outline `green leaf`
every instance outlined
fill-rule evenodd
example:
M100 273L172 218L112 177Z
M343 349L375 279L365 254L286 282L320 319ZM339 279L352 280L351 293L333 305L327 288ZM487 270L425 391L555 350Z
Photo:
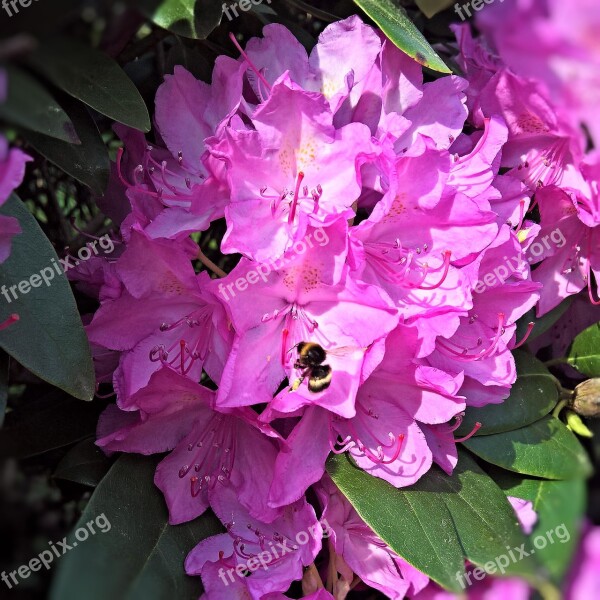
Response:
M35 375L76 397L85 400L92 400L95 390L95 375L89 346L71 289L64 273L58 275L54 265L60 266L56 253L36 221L17 196L13 194L0 210L0 214L16 217L23 231L13 239L11 256L0 267L0 280L6 287L0 300L0 323L12 313L17 313L21 319L0 333L0 347ZM39 276L43 268L47 276L48 286ZM10 291L18 295L16 300ZM7 302L7 295L12 301Z
M73 124L65 112L48 92L28 73L11 65L3 65L2 69L6 71L8 78L8 87L6 100L0 104L0 118L14 125L71 143L80 143Z
M53 388L52 391L32 401L26 402L21 399L14 410L7 416L5 425L0 431L0 457L27 458L70 445L95 434L99 416L105 404L97 402L84 403Z
M328 460L327 469L335 483L364 520L396 553L447 589L458 592L462 591L458 576L464 572L464 558L482 566L505 554L507 544L518 548L525 540L513 511L502 492L489 476L464 451L460 451L458 464L452 476L448 476L435 466L412 487L398 489L356 467L346 455L333 456ZM507 572L536 580L537 565L532 558L508 565Z
M70 481L91 487L96 487L107 473L111 465L111 461L98 446L95 445L95 438L91 437L82 441L69 450L57 466L53 474L54 478Z
M476 435L482 436L514 430L531 424L548 414L555 406L559 400L559 391L554 378L544 364L528 353L518 350L514 352L517 369L517 381L513 386L509 397L502 404L490 404L480 408L472 407L467 408L463 422L457 433L458 436L465 436L472 430L477 421L483 425Z
M29 64L58 87L102 114L121 123L146 132L150 130L150 118L144 101L134 84L115 61L100 51L66 37L48 39L40 44L39 48L28 57Z
M600 377L600 322L585 330L576 337L568 353L567 359L570 364L583 374L589 377Z
M6 352L0 350L0 429L4 422L6 412L8 396L8 378L9 374L10 358Z
M123 455L115 463L94 492L77 525L78 529L103 514L110 523L110 530L90 537L61 558L57 574L50 593L50 600L104 600L111 598L122 600L143 600L163 598L176 598L180 600L194 600L201 595L201 584L199 578L186 577L183 566L187 553L202 540L223 530L216 518L208 512L193 522L171 527L168 523L168 515L163 496L152 482L157 461L153 458L134 455ZM67 539L75 539L72 533Z
M549 312L539 318L536 317L536 307L532 308L519 319L517 326L516 339L523 339L526 334L529 323L533 322L535 325L528 338L528 341L532 341L549 330L566 312L571 305L575 296L570 296L564 300L557 306Z
M110 162L107 149L94 122L86 108L80 103L72 100L64 104L67 108L78 135L82 143L78 145L66 143L44 135L31 132L24 132L24 136L34 149L74 178L90 188L97 195L102 195L107 187L110 173Z
M445 588L455 591L461 590L455 574L464 572L463 552L452 523L452 517L440 494L431 494L419 484L408 489L397 489L381 479L373 477L355 466L346 455L331 456L326 466L333 480L366 523L399 555Z
M559 583L569 568L579 540L581 523L584 517L586 504L586 487L584 479L578 479L563 481L554 481L542 479L524 478L512 473L501 470L493 474L495 480L507 495L531 501L536 512L538 519L530 537L533 542L538 536L545 537L548 543L543 549L541 540L535 548L538 561L547 569L555 583Z
M526 427L508 432L485 436L475 437L463 442L466 447L485 461L512 471L528 475L550 479L568 479L590 476L592 469L588 456L576 437L561 421L551 416L546 417Z
M196 39L205 39L221 22L224 4L222 0L142 0L141 5L143 10L155 24L176 34L185 37Z
M408 17L404 9L396 6L389 0L353 0L357 5L372 19L393 43L404 52L424 66L438 72L451 73L451 71L433 49L425 38Z

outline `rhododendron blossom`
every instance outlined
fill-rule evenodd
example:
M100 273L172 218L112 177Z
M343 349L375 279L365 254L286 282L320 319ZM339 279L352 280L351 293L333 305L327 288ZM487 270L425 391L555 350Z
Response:
M243 48L233 36L240 58L217 58L211 85L197 80L182 66L166 77L156 96L157 143L148 143L141 133L119 126L116 130L124 145L114 167L111 191L103 201L109 210L124 211L119 227L124 248L111 263L75 277L96 291L101 305L86 328L97 357L98 381L112 380L117 399L100 420L97 444L107 452L170 453L158 466L155 479L168 504L171 523L187 523L211 507L227 532L200 542L186 558L186 573L202 576L206 599L282 599L293 582L302 580L308 598L332 600L329 592L311 584L315 558L322 548L318 514L334 529L327 551L341 590L357 579L392 598L431 597L427 578L389 548L366 524L325 473L330 454L347 454L362 471L400 489L416 483L437 465L450 476L459 461L457 445L478 432L480 423L466 436L456 435L467 407L503 403L517 377L512 351L526 342L532 326L518 339L516 322L536 305L542 314L586 287L595 304L600 274L598 155L586 153L583 134L530 72L517 74L463 26L455 28L463 77L452 75L424 83L422 67L355 16L325 28L310 56L285 26L272 24ZM217 249L225 260L238 260L224 271L205 257L195 235L215 226L222 232ZM566 243L531 257L534 244L559 226ZM258 568L247 568L248 560L262 559L275 544L290 548ZM327 235L326 245L311 242L317 229ZM540 208L541 224L535 223L532 210Z

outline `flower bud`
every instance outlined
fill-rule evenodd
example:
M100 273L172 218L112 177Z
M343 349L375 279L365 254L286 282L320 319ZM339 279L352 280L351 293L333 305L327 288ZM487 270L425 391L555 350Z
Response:
M588 417L600 417L600 378L595 378L587 380L580 384L575 388L571 408L580 415Z
M572 432L581 437L592 438L593 434L583 422L581 418L578 414L570 410L566 412L567 426Z

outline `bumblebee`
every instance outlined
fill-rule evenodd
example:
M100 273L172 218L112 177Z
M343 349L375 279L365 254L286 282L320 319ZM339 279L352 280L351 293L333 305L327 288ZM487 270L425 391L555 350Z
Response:
M326 389L330 386L332 378L332 368L326 364L322 364L326 361L327 352L320 345L310 342L300 342L296 347L298 355L294 367L301 371L301 377L294 382L289 391L296 391L307 376L308 378L308 388L310 392L317 393Z

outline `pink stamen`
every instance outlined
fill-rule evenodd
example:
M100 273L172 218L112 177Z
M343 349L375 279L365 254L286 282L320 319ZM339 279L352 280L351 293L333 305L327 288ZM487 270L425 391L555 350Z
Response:
M537 195L534 195L533 200L529 208L528 212L532 212L534 210L538 203Z
M505 331L504 327L505 313L498 313L498 325L496 334L488 349L478 354L468 354L468 349L465 348L460 351L456 350L448 345L445 341L438 339L437 345L439 350L444 354L448 355L448 353L458 360L465 361L474 361L486 358L492 354L496 348L502 336ZM479 339L478 346L482 343Z
M465 413L460 413L454 417L456 419L456 423L450 427L449 431L452 432L456 431L460 426L462 423Z
M281 356L282 366L285 366L287 361L287 355L289 351L287 348L289 334L289 330L285 327L282 332Z
M142 183L130 183L124 176L122 170L122 161L124 153L124 148L120 147L118 150L116 163L117 169L117 174L119 179L124 186L129 189L130 188L138 191L139 192L161 200L173 200L181 202L189 199L187 196L183 195L176 196L164 194L162 189L159 189L158 192L153 192L148 189L141 188ZM170 189L176 193L176 189L168 184L167 184ZM136 168L136 174L139 172ZM188 188L190 187L185 181Z
M519 348L525 344L531 333L535 325L535 323L533 322L529 322L528 327L523 339L512 348L513 350Z
M443 252L444 260L444 266L443 264L444 269L443 273L439 282L431 286L424 286L422 285L418 286L418 289L429 291L434 290L440 287L443 283L447 277L449 271L450 263L451 251L447 250Z
M229 34L231 40L238 50L244 59L249 65L252 70L269 91L271 90L271 87L260 71L253 63L245 52L240 45L235 36L231 31Z
M20 319L19 315L15 313L12 313L4 322L0 323L0 331L1 331L7 328L16 322L18 322Z
M294 196L288 220L288 224L292 224L294 222L301 184L305 176L303 172L299 172L297 177L296 186L294 193Z
M522 199L520 202L520 217L518 225L516 228L516 231L520 231L523 224L524 219L525 215L525 200Z
M474 426L472 431L466 436L461 438L455 439L455 443L460 443L466 441L475 435L483 425L479 422L476 422Z
M594 299L592 284L591 262L588 258L587 279L588 294L590 301L594 306L600 306L600 296L598 300Z
M593 295L592 280L591 258L592 254L592 232L590 231L587 238L588 253L587 264L587 279L588 295L592 305L596 306L600 306L600 296L598 300L595 300ZM600 282L596 281L597 286L600 291Z

